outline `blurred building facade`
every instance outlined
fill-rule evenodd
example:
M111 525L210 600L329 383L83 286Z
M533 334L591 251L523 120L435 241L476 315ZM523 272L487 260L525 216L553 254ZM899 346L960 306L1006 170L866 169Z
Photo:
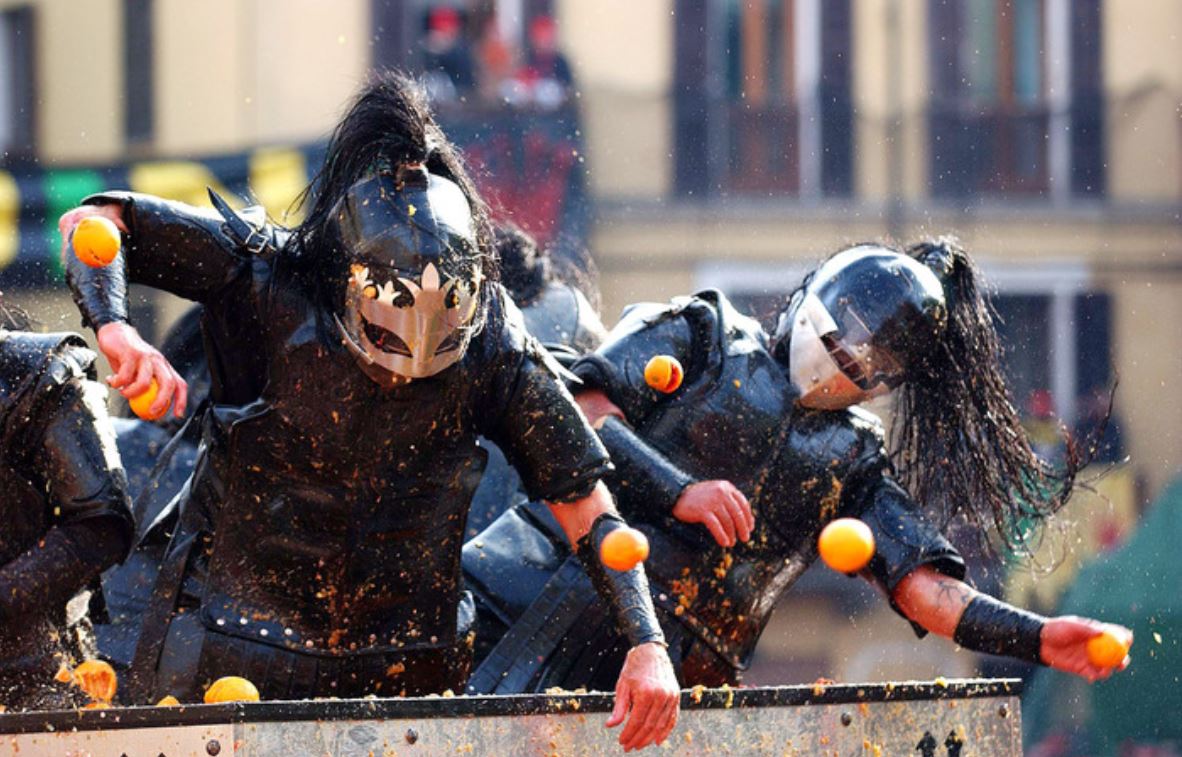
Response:
M1182 468L1182 4L1155 0L977 0L368 0L89 0L0 0L0 228L14 229L25 190L7 174L30 164L40 167L145 162L126 179L136 189L199 199L210 177L186 159L254 150L249 166L253 190L277 217L306 178L305 154L281 149L325 137L371 66L422 66L426 38L459 22L487 68L510 67L538 17L552 17L573 74L586 181L594 209L585 237L601 271L605 321L612 324L624 305L717 286L756 315L772 311L820 257L848 243L956 233L982 263L996 286L1018 401L1049 395L1057 416L1070 424L1083 410L1078 399L1120 377L1116 408L1125 450L1148 499ZM867 661L857 645L882 632L869 620L847 635L800 634L794 663L767 675L783 680L838 665L846 678L967 671L971 662L930 641L945 656L919 662L905 624L896 623ZM50 327L77 328L77 317L59 288L21 296ZM841 621L847 609L807 596L793 606L792 617L817 629ZM477 77L476 92L456 94L457 107L516 96ZM16 230L0 233L0 264L17 252ZM48 209L77 201L67 189L48 190ZM155 297L144 304L175 313L177 304ZM458 16L431 20L438 8L453 8Z

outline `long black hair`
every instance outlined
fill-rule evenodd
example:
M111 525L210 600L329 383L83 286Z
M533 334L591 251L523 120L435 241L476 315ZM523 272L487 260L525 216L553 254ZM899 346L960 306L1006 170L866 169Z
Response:
M1065 460L1057 467L1035 455L1010 395L1002 368L1002 352L991 308L983 291L983 280L973 261L956 240L946 237L916 243L905 252L937 273L946 295L947 323L934 346L909 363L907 380L896 391L896 406L891 435L891 451L900 481L922 504L949 519L960 516L976 527L994 548L1027 555L1034 551L1032 527L1062 508L1072 493L1079 470L1091 460L1086 448L1064 430Z
M305 210L304 221L295 229L288 246L292 251L298 278L308 286L309 293L330 311L339 301L347 264L333 221L334 208L356 182L380 172L396 173L402 165L423 164L429 172L455 182L469 201L487 295L497 278L492 228L487 208L465 166L458 149L447 138L431 114L425 90L414 81L400 72L387 70L374 73L355 98L331 136L323 166L297 199L297 205Z

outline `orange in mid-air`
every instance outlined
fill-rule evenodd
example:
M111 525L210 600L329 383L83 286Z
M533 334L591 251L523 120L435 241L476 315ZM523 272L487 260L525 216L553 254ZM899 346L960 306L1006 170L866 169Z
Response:
M646 559L649 554L649 544L647 538L641 532L631 528L618 528L605 536L600 546L600 558L604 565L611 569L618 571L628 571Z
M822 531L818 539L818 549L821 559L833 570L843 573L854 573L864 568L873 556L875 549L874 537L869 527L861 520L854 518L839 518L829 523Z
M684 377L683 367L677 359L668 355L656 355L647 362L644 371L645 382L652 388L663 393L671 393L677 390L680 386Z
M204 702L208 704L231 702L255 702L260 701L260 695L254 684L245 678L234 676L225 676L214 681L204 695Z
M1086 644L1086 649L1089 662L1100 668L1111 668L1120 665L1128 653L1130 645L1110 631L1106 631L1088 640Z
M135 414L139 417L145 420L152 421L158 420L167 414L168 408L166 407L162 412L155 414L151 414L151 406L155 401L158 395L159 387L156 380L152 378L149 388L141 394L129 400L129 405Z
M103 660L93 659L88 659L79 664L71 673L73 683L96 702L101 703L109 703L115 696L117 689L117 674L111 665Z
M102 216L89 216L81 220L75 227L71 237L71 241L75 254L82 262L91 267L104 267L113 261L121 249L121 238L119 230L113 222Z

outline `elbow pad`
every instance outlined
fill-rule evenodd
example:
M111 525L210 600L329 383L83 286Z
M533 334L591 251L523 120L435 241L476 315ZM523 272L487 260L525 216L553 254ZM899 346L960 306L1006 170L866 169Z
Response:
M1016 608L986 595L977 595L964 610L952 639L962 647L983 653L1006 656L1037 664L1044 664L1041 657L1041 632L1046 619L1036 614Z
M614 530L627 527L621 517L613 513L604 513L595 520L589 532L578 541L577 552L580 561L600 596L609 603L615 613L622 631L632 646L653 642L665 645L665 637L657 619L648 584L642 565L638 565L628 571L622 572L609 569L600 560L600 547L604 538Z
M694 478L674 465L644 440L625 422L614 416L608 416L598 430L599 437L611 456L616 471L605 478L609 487L617 497L632 503L651 503L655 509L664 514L670 513L684 489L695 482Z

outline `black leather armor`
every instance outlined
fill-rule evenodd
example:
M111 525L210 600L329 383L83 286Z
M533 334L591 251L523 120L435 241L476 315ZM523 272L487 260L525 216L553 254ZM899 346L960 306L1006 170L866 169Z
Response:
M236 639L262 655L267 648L333 665L355 656L427 654L462 647L465 628L458 628L459 557L465 513L485 460L475 440L480 433L497 442L520 473L530 496L561 502L583 497L610 466L603 450L522 325L520 313L499 289L488 305L487 322L458 364L430 378L381 387L362 372L331 326L333 314L318 310L291 273L293 251L250 255L232 243L215 215L147 196L115 193L90 198L89 203L120 203L131 234L123 255L108 269L86 269L72 262L68 277L84 316L95 326L124 317L117 304L123 275L205 303L205 334L211 351L212 405L203 419L203 444L170 553L175 560L185 534L198 545L186 573L201 577L198 615L206 641L194 664L213 675L219 648L232 658ZM376 694L373 680L340 675L315 695ZM288 696L297 684L276 666L275 680L254 681L267 697ZM409 664L412 688L438 691L463 681L424 678L420 666ZM167 649L152 665L168 666Z
M0 330L0 516L5 524L0 536L0 703L11 709L70 706L75 696L52 681L60 665L89 650L85 636L84 609L67 614L67 603L105 569L125 556L134 532L126 487L105 405L106 389L92 380L94 355L79 336L68 334L34 334Z

